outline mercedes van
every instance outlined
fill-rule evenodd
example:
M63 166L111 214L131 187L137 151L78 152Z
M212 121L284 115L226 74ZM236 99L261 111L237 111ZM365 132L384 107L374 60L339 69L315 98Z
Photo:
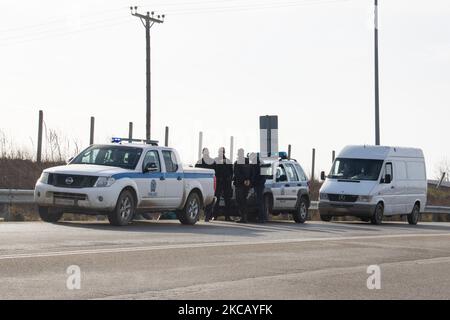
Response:
M335 216L355 216L364 221L370 221L374 224L381 224L383 216L406 215L409 224L416 225L420 218L420 213L425 209L427 198L427 186L425 162L423 153L421 149L381 146L347 146L342 150L333 163L330 173L326 176L322 171L320 179L325 180L319 192L319 208L320 216L323 221L329 221Z

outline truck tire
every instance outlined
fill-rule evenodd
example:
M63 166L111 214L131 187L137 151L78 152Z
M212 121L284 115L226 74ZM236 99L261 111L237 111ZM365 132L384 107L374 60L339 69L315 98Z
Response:
M412 211L408 216L407 214L407 220L410 225L417 225L417 224L420 219L420 208L419 204L416 203Z
M198 220L200 216L200 213L203 206L202 202L199 195L195 192L191 192L186 201L184 209L179 212L178 211L178 215L179 221L183 224L190 225L194 225Z
M329 215L320 215L320 219L325 222L330 222L332 220L333 216Z
M383 217L384 213L384 207L382 203L380 203L382 202L378 203L376 207L372 217L371 218L371 223L375 225L380 225L382 222Z
M133 218L135 213L136 205L134 197L131 191L127 190L123 190L120 194L118 198L116 206L114 210L108 214L108 219L111 225L118 226L124 226L128 224Z
M57 222L61 219L63 215L63 211L52 208L39 206L38 209L39 215L41 219L45 222L53 223Z
M296 223L300 223L303 224L306 220L308 216L308 212L307 203L305 199L304 198L300 198L298 202L296 210L293 214L293 218Z
M269 216L273 214L272 212L273 206L273 200L272 195L268 194L264 195L264 201L265 219L269 219Z

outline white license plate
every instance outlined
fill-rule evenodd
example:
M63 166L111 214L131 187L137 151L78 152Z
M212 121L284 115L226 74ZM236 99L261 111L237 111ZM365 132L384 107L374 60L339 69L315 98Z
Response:
M56 205L73 206L75 205L75 200L71 199L54 198L54 204Z

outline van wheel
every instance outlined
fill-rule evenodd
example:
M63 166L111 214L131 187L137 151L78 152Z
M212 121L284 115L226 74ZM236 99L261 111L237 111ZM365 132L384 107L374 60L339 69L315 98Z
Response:
M296 223L301 223L303 224L306 220L308 216L308 211L305 199L304 198L300 198L296 210L293 214L293 218Z
M128 224L133 219L135 212L136 206L134 198L132 193L128 190L123 190L119 196L116 206L114 210L108 214L108 219L111 225L118 226L124 226Z
M179 220L182 224L193 225L198 221L200 214L203 205L199 196L196 192L192 192L188 197L184 209L178 213L178 216Z
M333 217L329 215L320 215L320 219L325 222L329 222L331 221Z
M371 223L375 225L380 225L382 222L383 217L384 213L384 207L382 203L378 203L376 207L373 215L371 218Z
M416 225L420 219L420 206L416 203L412 211L408 216L407 214L407 220L410 225Z
M39 206L38 209L39 215L41 219L45 222L53 223L57 222L61 219L63 215L63 211L54 208L44 207Z

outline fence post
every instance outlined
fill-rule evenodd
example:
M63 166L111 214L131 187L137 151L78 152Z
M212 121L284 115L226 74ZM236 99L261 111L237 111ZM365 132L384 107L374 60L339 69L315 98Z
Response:
M128 132L129 143L131 143L133 138L133 122L129 122L129 134Z
M288 159L291 159L291 144L289 144L288 147Z
M312 164L311 175L311 179L312 183L314 181L315 165L315 153L316 151L314 147L312 150Z
M202 144L203 136L203 132L200 131L199 134L199 140L198 155L198 159L199 161L202 157Z
M332 153L332 162L334 162L335 158L335 150L333 150Z
M91 115L90 122L90 144L91 146L94 142L94 132L95 118L92 116Z
M229 158L230 156L230 162L233 163L234 147L234 138L232 135L230 138L230 153Z
M165 128L165 147L168 147L169 141L169 128L167 125Z
M36 159L39 164L41 162L42 148L42 140L43 122L43 111L41 110L39 110L38 134L37 149L37 154Z

